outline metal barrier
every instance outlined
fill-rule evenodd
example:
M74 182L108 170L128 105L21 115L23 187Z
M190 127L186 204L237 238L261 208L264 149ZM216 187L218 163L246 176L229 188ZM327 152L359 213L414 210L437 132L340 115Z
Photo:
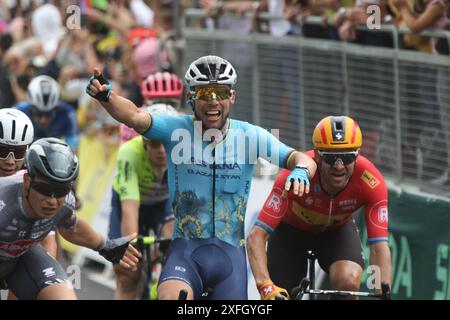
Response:
M450 130L442 117L450 114L450 61L448 57L404 50L364 46L342 42L299 37L274 37L263 34L249 34L217 30L211 32L189 28L184 28L185 43L184 66L199 56L209 54L215 54L225 57L236 67L238 75L237 102L232 108L232 116L238 119L250 121L269 129L279 128L281 141L301 150L312 148L311 137L314 126L323 117L328 115L347 114L356 119L363 130L364 144L362 152L380 168L383 174L398 183L411 182L425 191L448 195L448 185L429 183L441 177L450 166L446 135Z

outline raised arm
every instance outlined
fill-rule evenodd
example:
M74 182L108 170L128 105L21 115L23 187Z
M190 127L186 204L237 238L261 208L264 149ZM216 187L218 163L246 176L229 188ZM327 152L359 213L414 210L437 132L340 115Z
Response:
M134 129L138 132L144 132L151 126L151 116L144 112L140 112L137 106L131 101L117 94L112 90L109 82L105 79L97 68L94 68L94 77L91 78L86 88L86 92L91 96L99 101L109 114L118 121Z

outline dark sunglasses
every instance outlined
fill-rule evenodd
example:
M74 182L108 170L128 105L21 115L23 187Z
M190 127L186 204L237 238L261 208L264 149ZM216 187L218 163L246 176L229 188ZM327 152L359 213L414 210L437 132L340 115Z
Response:
M11 153L16 161L21 161L24 159L28 146L24 145L21 146L3 145L4 144L0 145L0 160L6 160L9 156Z
M232 91L230 88L221 86L208 86L206 87L198 87L193 91L191 91L194 100L202 100L204 101L219 100L217 101L229 99L232 95Z
M347 152L332 152L318 151L318 153L322 160L326 162L328 165L333 166L335 165L337 160L339 159L342 161L343 165L348 165L352 163L356 160L358 153L357 151Z
M33 189L42 195L46 196L47 197L53 197L57 198L64 197L72 190L72 186L71 184L65 185L54 185L46 183L40 182L36 182L32 181L31 184L31 188Z

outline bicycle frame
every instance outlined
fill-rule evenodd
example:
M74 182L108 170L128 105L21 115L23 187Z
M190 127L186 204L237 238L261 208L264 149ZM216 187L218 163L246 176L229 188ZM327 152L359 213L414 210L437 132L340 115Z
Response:
M151 254L151 247L156 244L169 244L173 239L156 238L155 236L144 236L140 235L130 243L134 245L140 250L142 251L147 263L146 268L147 279L146 288L143 293L142 298L143 299L151 300L152 292L153 278L152 274L153 270L153 265L158 261L159 257L155 259L152 259Z
M292 290L291 297L294 297L294 300L301 300L304 294L309 294L313 301L319 295L323 295L345 297L352 296L365 297L369 297L378 298L384 300L391 300L391 294L389 286L386 282L381 284L382 293L378 294L367 292L354 291L332 290L325 290L315 289L315 270L314 270L316 258L314 253L312 251L308 251L308 255L307 255L309 264L308 273L308 277L303 278L298 286Z

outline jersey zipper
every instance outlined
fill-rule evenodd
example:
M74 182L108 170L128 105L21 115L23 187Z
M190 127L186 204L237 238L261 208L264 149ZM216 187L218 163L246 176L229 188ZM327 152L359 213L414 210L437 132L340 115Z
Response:
M331 198L330 201L329 211L327 225L322 229L324 230L328 228L331 224L331 219L333 204L333 198Z
M331 198L330 203L330 210L328 210L328 220L326 228L328 228L331 224L331 213L333 210L333 198Z
M215 156L215 145L212 151L213 161L213 169L212 180L213 178L212 185L212 237L215 237L215 203L216 183L216 175Z

